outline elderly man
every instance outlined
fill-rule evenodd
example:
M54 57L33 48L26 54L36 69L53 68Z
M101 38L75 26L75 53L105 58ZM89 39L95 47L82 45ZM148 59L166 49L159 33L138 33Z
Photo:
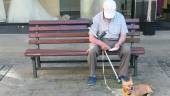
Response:
M96 83L96 75L95 71L96 71L97 60L97 56L100 54L101 50L105 50L103 51L109 50L113 48L115 52L115 50L120 50L120 55L119 55L121 59L118 75L119 75L119 79L129 80L128 79L128 71L130 54L130 50L129 46L125 45L124 43L126 39L126 35L128 32L128 31L124 17L122 14L116 11L116 2L113 0L105 0L103 4L103 11L97 14L93 19L93 23L90 28L89 33L89 41L91 42L89 50L88 58L88 62L90 66L90 75L88 79L88 85L95 85ZM96 36L98 36L102 34L103 32L107 33L104 35L102 40L96 38Z

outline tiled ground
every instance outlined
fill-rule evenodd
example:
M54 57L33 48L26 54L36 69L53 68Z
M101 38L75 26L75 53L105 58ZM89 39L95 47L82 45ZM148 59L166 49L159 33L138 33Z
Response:
M28 37L27 39L27 34L14 34L16 35L10 34L0 34L0 64L5 65L13 65L8 73L3 79L0 83L0 95L3 96L114 96L111 92L107 90L102 79L102 74L101 70L96 71L100 80L98 80L97 85L93 87L88 86L86 83L86 79L88 75L88 70L77 69L57 70L47 70L39 71L38 74L39 78L36 79L32 78L32 67L30 59L26 57L24 57L23 53L26 48L30 47L27 43ZM139 57L138 71L138 76L133 78L134 83L146 83L150 84L154 88L154 92L153 96L169 96L170 94L169 88L170 88L170 50L170 32L166 31L162 32L157 32L155 36L141 36L141 42L138 46L143 46L147 49L145 55ZM115 89L114 88L115 96L121 96L120 93L119 85L114 85ZM88 66L85 62L83 66ZM61 57L56 59L62 59Z

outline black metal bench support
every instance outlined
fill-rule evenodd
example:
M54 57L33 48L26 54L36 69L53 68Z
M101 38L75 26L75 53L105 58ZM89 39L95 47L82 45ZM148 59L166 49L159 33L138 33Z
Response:
M41 68L40 57L39 55L36 59L37 68Z
M33 66L32 64L33 68L33 77L36 78L37 78L37 69L36 64L37 66L36 61L36 57L31 57L32 62Z
M137 76L137 73L138 69L137 69L138 57L137 55L134 55L134 76Z
M131 55L130 62L130 68L131 68L135 69L133 71L133 75L136 76L137 74L137 72L138 68L137 70L138 57L137 55Z

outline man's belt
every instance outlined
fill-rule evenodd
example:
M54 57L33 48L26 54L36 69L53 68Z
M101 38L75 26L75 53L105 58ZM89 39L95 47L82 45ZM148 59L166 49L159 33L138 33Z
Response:
M104 39L112 41L117 41L119 39L115 38L102 38Z

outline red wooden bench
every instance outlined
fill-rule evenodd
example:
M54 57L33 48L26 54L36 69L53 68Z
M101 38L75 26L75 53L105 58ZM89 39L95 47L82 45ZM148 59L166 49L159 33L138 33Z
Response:
M58 62L59 64L59 61L45 61L40 58L42 57L49 56L47 57L54 56L87 56L88 54L87 49L76 49L72 50L69 48L61 49L63 48L55 48L57 47L51 48L44 48L40 47L43 45L62 44L74 44L75 47L78 48L81 46L75 44L77 44L89 43L88 36L88 28L90 24L90 21L88 20L69 20L65 21L30 21L29 26L29 35L30 41L29 39L29 44L34 45L36 45L36 49L35 47L27 49L24 54L26 56L31 58L33 66L33 76L36 77L37 77L37 70L45 68L40 65L43 63L49 63ZM139 43L140 39L139 22L139 20L137 19L128 19L126 20L128 27L129 31L128 36L126 42L131 44L131 55L130 64L133 69L134 67L134 73L136 76L137 72L137 62L138 56L144 54L144 48L142 47L135 47L134 43ZM113 52L108 54L112 55L116 55L119 53L117 52Z

